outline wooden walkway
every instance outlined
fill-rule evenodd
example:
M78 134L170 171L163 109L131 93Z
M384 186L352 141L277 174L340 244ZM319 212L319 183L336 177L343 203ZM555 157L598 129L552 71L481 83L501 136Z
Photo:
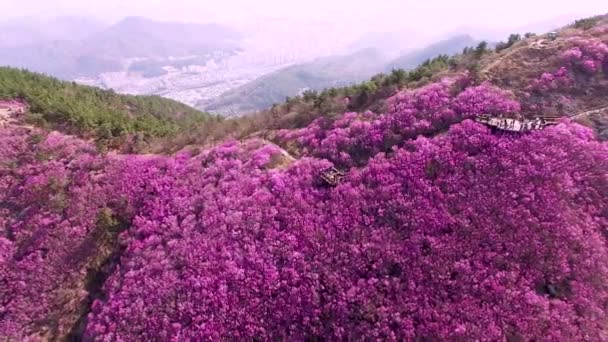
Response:
M475 118L475 121L501 130L515 132L526 132L536 130L540 130L547 126L556 124L559 118L555 117L538 117L531 119L519 119L503 117L498 117L486 115L481 115Z

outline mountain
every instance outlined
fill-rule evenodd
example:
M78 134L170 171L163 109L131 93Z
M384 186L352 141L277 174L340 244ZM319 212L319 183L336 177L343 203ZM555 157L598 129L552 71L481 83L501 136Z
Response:
M41 72L65 79L72 79L85 76L94 77L102 73L124 70L130 59L139 58L147 59L152 58L187 57L198 56L220 51L233 51L238 49L239 34L232 30L216 24L191 24L167 22L159 22L137 17L131 17L77 40L59 40L4 48L0 58L0 65L26 68L34 71Z
M308 63L291 66L261 77L240 87L225 93L208 103L202 103L198 106L208 111L230 115L267 108L273 104L282 102L287 97L295 96L307 90L321 90L326 88L347 85L367 79L377 72L386 59L381 53L373 49L367 49L351 54L321 58Z
M479 42L469 35L458 35L460 36L455 36L428 46L420 50L410 52L398 57L389 63L388 64L386 70L389 71L393 69L402 69L409 70L414 68L426 60L442 55L452 55L461 52L466 47L470 47L475 45Z
M138 17L129 17L106 29L90 36L83 42L85 51L89 54L96 53L112 58L121 59L140 57L179 57L205 54L218 50L229 50L237 47L240 36L237 32L217 24L195 24L171 22L160 22Z
M268 340L515 341L603 341L608 334L608 142L600 140L608 122L608 15L585 19L556 33L523 38L499 50L480 47L453 56L434 58L410 71L395 70L352 86L307 94L249 116L206 122L195 127L181 126L173 135L154 141L177 153L126 153L88 140L84 131L73 137L65 127L81 120L77 113L95 105L124 109L120 117L128 123L136 119L115 94L9 69L0 80L15 79L0 101L0 335L11 341ZM58 115L53 128L28 119L32 110L52 119L58 111L48 105L63 102L68 109L81 101L88 102L71 116ZM518 131L491 122L531 123L547 123ZM89 118L105 123L104 110ZM145 113L147 98L140 98Z

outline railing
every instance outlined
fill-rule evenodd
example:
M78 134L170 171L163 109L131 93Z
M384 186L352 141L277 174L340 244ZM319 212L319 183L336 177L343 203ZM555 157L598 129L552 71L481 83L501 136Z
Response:
M345 177L345 173L333 167L322 171L321 175L321 179L328 185L333 187L338 185L343 179Z
M540 130L548 126L557 124L562 117L558 116L539 116L528 119L518 119L499 116L493 116L486 114L476 116L475 121L497 129L515 132L525 132L535 130ZM603 111L608 111L608 106L603 106L594 108L581 112L566 116L562 116L572 119L577 117L591 114Z
M474 120L478 122L497 129L515 132L524 132L543 129L547 126L557 124L559 117L551 116L536 117L531 119L520 119L500 117L495 117L487 115L479 115Z

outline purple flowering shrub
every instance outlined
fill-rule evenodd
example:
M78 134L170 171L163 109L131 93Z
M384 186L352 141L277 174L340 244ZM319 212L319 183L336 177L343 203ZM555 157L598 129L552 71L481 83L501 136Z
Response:
M388 111L384 114L377 114L370 112L360 115L356 113L346 113L333 123L324 118L318 119L307 127L296 131L281 131L278 136L282 142L296 140L304 155L328 159L339 165L347 166L362 165L371 157L377 153L390 151L392 147L406 140L415 138L419 135L431 135L447 129L450 125L480 114L493 114L500 115L517 113L521 110L519 103L508 93L487 83L465 89L455 95L455 84L459 81L445 80L412 91L408 90L400 92L387 100Z
M529 87L529 90L534 90L542 93L562 89L567 89L577 84L577 75L592 76L602 71L608 74L608 45L597 38L578 38L571 41L572 47L560 54L559 59L563 66L554 73L543 73L539 78L535 79Z
M173 156L99 154L89 143L67 136L10 125L0 131L0 334L12 340L60 339L70 335L93 341L186 340L304 340L308 339L441 340L542 340L561 341L608 340L608 145L596 141L590 130L566 120L553 127L525 134L496 134L469 119L480 114L516 114L521 108L509 93L489 84L457 86L445 80L419 89L400 92L387 101L387 113L347 113L335 120L319 119L302 130L279 132L279 140L297 142L302 150L301 159L284 164L285 152L260 140L233 141L195 153L183 151ZM342 182L333 189L318 181L321 171L333 165L352 167Z
M47 135L37 131L12 126L0 131L0 214L0 278L3 285L0 290L0 335L13 339L60 339L71 333L91 299L91 283L98 274L90 273L94 269L103 269L106 261L112 258L114 252L124 248L130 243L126 235L118 236L131 222L156 194L156 185L162 183L166 173L177 174L180 166L191 157L186 152L171 158L148 156L99 155L92 146L79 140L54 132ZM246 166L258 172L274 161L273 157L282 153L277 147L262 144L258 141L250 141L241 145L233 143L200 154L196 162L231 167L223 162L238 155L245 161Z
M594 74L601 70L602 65L608 58L608 45L598 39L592 38L579 38L574 41L574 47L564 52L561 57L563 61L573 68L577 68L588 74Z
M557 70L553 72L545 72L529 83L524 92L520 93L522 104L522 111L527 114L534 115L548 115L567 116L575 114L591 107L602 107L603 103L601 95L605 92L606 84L605 79L608 75L608 45L599 38L589 37L579 37L566 40L567 49L557 55L555 59ZM572 96L579 97L573 101Z
M154 338L184 340L233 338L242 339L368 338L372 339L459 338L469 339L542 338L549 340L606 339L608 292L608 254L605 236L608 222L607 146L594 141L590 130L565 122L556 127L524 136L494 135L486 128L470 121L453 126L444 137L414 139L389 157L379 153L363 169L353 169L345 182L333 190L314 185L318 171L330 165L326 161L304 158L287 170L265 170L241 153L244 148L235 142L194 157L159 160L154 168L164 171L146 181L146 191L154 200L145 201L124 239L127 246L118 269L105 284L106 299L94 301L85 337L103 340L145 340Z
M60 339L70 334L89 304L96 269L100 269L118 248L118 235L122 229L126 229L130 220L144 201L145 186L150 179L158 176L155 166L158 158L101 156L92 145L81 140L54 132L48 134L36 129L10 126L0 131L0 276L0 335L12 339Z
M78 310L78 306L86 299L86 292L78 285L86 274L86 267L95 252L95 244L92 233L98 210L105 206L107 200L103 180L97 179L96 172L106 164L89 145L79 140L52 133L47 136L39 135L23 128L8 128L0 131L0 252L1 257L0 274L0 334L10 339L21 339L31 335L36 331L39 338L52 338L58 334L64 334L74 323L69 316L59 314Z
M535 90L541 92L546 92L561 89L567 88L575 84L575 81L569 71L566 67L562 67L554 73L549 73L545 72L537 79L533 80L532 84L529 86L528 90Z

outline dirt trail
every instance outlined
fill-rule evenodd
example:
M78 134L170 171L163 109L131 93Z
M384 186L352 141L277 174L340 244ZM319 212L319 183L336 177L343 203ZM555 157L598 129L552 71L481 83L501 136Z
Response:
M0 108L0 128L6 127L9 125L18 125L19 123L14 114L11 110L4 108Z
M11 105L0 107L0 128L4 128L9 126L15 126L33 131L34 127L32 125L26 124L23 122L22 118L20 118L27 109L26 105L20 106ZM2 101L0 101L0 105L3 105Z
M275 147L280 150L281 154L289 160L292 161L292 162L298 160L294 157L288 152L280 146L268 140L264 139L260 139L263 143L267 145L271 145Z
M4 127L5 123L8 121L9 117L9 113L8 111L4 109L0 109L0 127Z
M601 107L578 113L571 116L568 118L575 119L580 118L586 116L594 114L599 113L606 111L608 111L608 106L604 106L606 107Z
M483 75L487 75L492 69L514 54L520 51L524 48L528 48L530 46L526 45L525 46L519 47L512 49L507 53L505 55L501 56L498 58L481 70L481 74Z

